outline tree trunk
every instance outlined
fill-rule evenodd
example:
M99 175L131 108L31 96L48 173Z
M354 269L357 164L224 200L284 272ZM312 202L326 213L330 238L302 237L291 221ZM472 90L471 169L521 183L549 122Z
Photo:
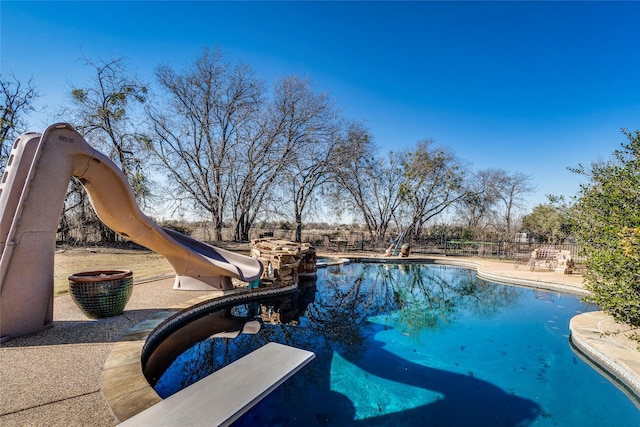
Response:
M297 243L301 243L302 225L302 217L300 213L296 213L295 218L296 225L295 232L295 242Z

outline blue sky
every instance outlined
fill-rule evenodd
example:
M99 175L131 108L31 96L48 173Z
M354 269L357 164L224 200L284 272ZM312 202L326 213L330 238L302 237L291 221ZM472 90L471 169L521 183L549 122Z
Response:
M152 82L154 69L163 62L179 69L194 59L204 47L221 47L232 61L245 61L266 81L292 74L308 76L320 91L328 92L346 117L365 121L382 151L406 147L428 137L448 147L477 170L492 167L529 174L537 190L529 205L545 202L545 194L572 196L582 179L565 168L607 157L624 141L620 128L639 129L640 121L640 2L191 2L1 1L0 68L3 77L11 71L22 81L31 77L45 96L39 100L43 112L30 118L34 131L42 131L64 101L70 82L81 85L89 71L79 59L83 57L108 59L125 56L141 78Z

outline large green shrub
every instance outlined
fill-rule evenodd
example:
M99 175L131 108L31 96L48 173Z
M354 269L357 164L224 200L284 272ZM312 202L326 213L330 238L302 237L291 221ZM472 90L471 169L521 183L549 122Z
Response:
M629 142L622 144L622 148L615 151L612 161L593 163L588 171L581 166L575 171L588 177L589 182L581 186L572 217L576 236L583 246L587 256L586 287L593 293L589 300L595 303L617 320L636 326L640 326L640 131L625 132Z
M550 195L550 202L545 204L540 204L536 206L530 214L526 215L522 218L522 226L529 231L532 236L542 243L562 243L571 235L571 228L569 224L568 207L562 203L562 198L557 201Z

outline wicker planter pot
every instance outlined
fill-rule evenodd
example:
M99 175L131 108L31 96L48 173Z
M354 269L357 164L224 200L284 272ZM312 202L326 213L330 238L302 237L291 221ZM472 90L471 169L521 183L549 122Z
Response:
M102 318L121 315L132 293L133 287L133 275L131 271L127 270L103 270L101 271L92 271L76 273L68 277L69 283L69 289L73 300L87 317L92 318Z

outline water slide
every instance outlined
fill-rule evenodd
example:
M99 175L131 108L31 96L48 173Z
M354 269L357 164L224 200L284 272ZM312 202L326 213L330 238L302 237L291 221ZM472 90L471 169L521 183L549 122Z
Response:
M203 243L175 231L160 227L139 209L126 176L109 158L95 150L69 124L56 124L47 128L43 134L27 133L16 139L0 184L0 342L45 328L53 323L53 280L56 233L69 181L75 176L82 183L100 220L117 233L165 257L176 274L174 289L191 290L232 289L231 277L249 282L258 279L262 273L262 264L255 259Z

